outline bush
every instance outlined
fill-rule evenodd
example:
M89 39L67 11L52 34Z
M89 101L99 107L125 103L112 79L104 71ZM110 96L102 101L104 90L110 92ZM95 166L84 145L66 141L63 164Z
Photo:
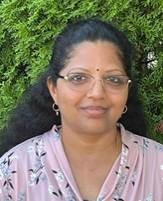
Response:
M0 62L0 129L4 126L7 120L9 112L13 109L24 91L29 85L33 83L40 74L47 67L51 54L51 49L53 38L60 32L67 22L74 21L79 18L98 17L111 22L122 29L129 37L135 46L136 50L134 65L134 72L138 79L140 91L140 96L143 102L149 125L149 130L151 137L163 143L163 135L158 135L155 129L155 125L163 119L163 76L161 48L162 43L161 39L162 35L161 17L163 6L162 0L155 1L151 0L108 0L82 0L84 1L76 0L35 0L31 1L25 0L3 0L0 4L0 47L1 47Z

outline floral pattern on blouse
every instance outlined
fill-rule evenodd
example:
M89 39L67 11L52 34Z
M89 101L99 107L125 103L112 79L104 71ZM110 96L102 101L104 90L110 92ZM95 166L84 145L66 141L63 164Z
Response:
M32 140L32 145L27 148L28 153L30 156L30 154L34 156L35 160L34 165L28 170L30 174L29 183L29 185L34 185L38 184L40 180L44 180L45 179L44 170L43 172L44 166L44 158L46 154L46 151L44 149L44 144L41 137L39 137L37 138Z
M50 192L58 197L60 197L58 196L62 197L64 196L67 201L71 201L75 200L73 201L77 200L75 199L75 195L72 190L68 182L67 182L65 177L62 171L58 170L59 171L53 170L52 171L55 177L58 182L58 184L60 188L56 191L55 191L53 186L51 186L51 191L53 188L53 193L52 191Z
M14 191L14 187L12 181L12 174L16 174L17 173L15 169L14 171L11 167L12 164L14 159L17 159L17 156L13 154L15 153L13 152L11 152L11 153L7 155L4 159L0 160L0 180L2 180L3 181L2 186L3 184L4 193L4 197L5 201L10 200L12 200L12 191ZM0 188L1 193L2 193L2 189Z
M0 201L45 201L83 201L78 188L73 177L70 166L65 154L60 135L55 126L52 130L40 136L28 140L9 151L4 156L0 158ZM163 145L146 138L138 136L130 132L125 130L121 124L122 146L122 150L120 155L108 175L100 191L96 201L163 201Z

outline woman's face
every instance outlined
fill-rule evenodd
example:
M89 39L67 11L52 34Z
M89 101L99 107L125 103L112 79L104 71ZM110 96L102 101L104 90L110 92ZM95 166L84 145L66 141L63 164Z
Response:
M91 75L95 78L88 82L83 90L76 90L75 87L81 87L79 86L71 87L67 80L59 78L56 85L49 81L48 85L51 95L55 102L59 107L61 115L62 127L76 132L85 133L102 133L109 132L109 130L115 128L116 123L121 116L125 106L128 96L128 86L120 90L109 90L101 80L105 75L126 75L123 66L120 55L121 54L118 48L113 44L108 42L100 41L94 42L83 42L77 45L73 50L70 58L65 68L61 70L60 75L64 76L70 73L82 73Z

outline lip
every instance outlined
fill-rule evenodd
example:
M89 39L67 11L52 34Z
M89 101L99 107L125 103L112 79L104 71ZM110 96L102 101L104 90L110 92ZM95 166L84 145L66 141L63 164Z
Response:
M85 115L92 118L100 118L101 117L106 113L107 109L106 107L100 106L85 106L87 107L82 107L81 110L85 112L83 113L87 114Z

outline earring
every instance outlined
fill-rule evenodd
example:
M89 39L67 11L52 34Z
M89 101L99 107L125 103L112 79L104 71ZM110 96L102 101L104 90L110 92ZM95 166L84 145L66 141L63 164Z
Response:
M127 112L128 109L126 104L122 113L123 113L123 114Z
M55 111L57 117L59 114L59 108L58 107L54 102L52 106L53 111Z

